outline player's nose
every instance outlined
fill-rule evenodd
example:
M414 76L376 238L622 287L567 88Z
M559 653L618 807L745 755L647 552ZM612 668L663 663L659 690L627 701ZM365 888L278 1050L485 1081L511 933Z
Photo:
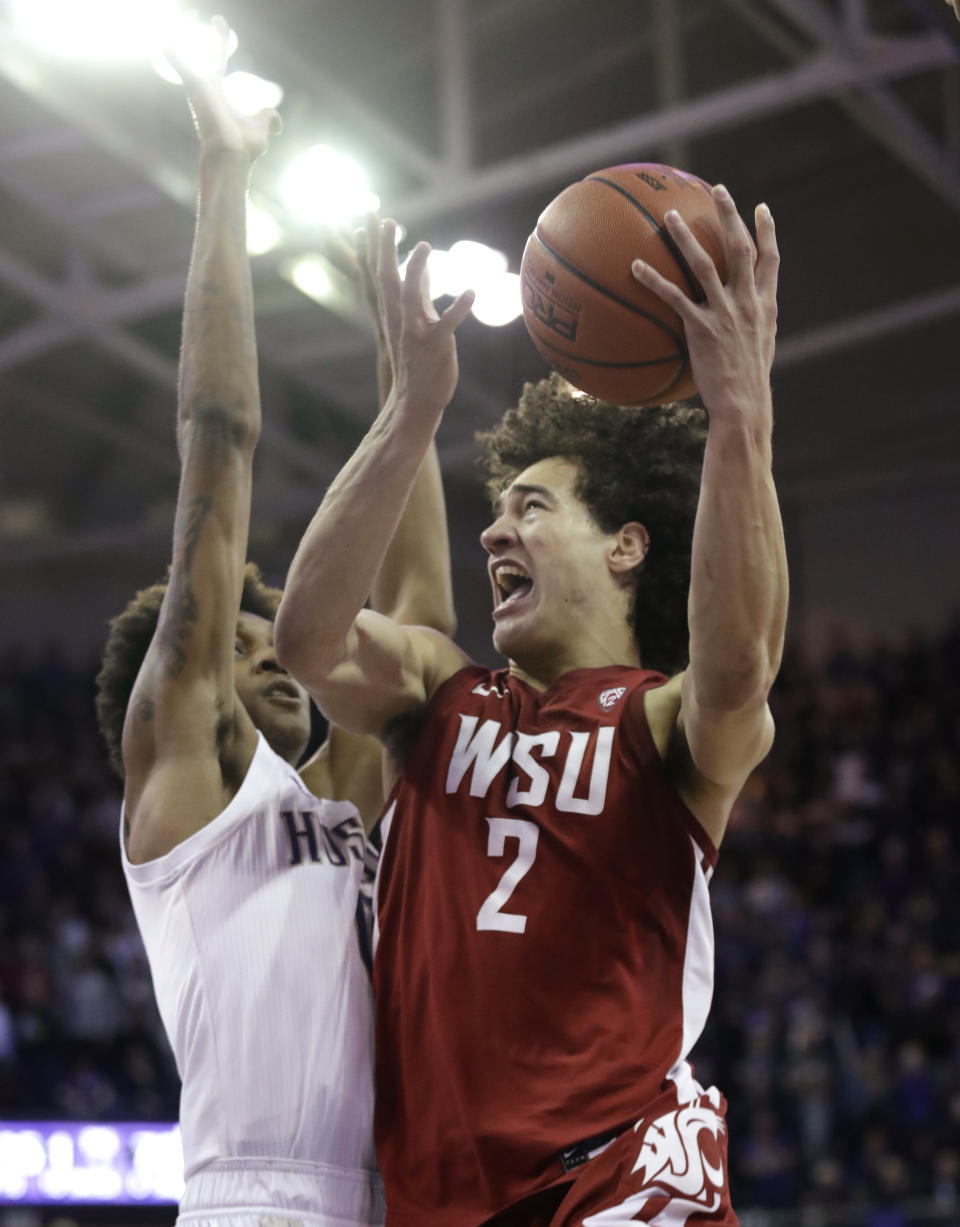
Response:
M513 544L517 540L513 522L506 513L501 515L481 533L480 540L483 547L488 553L492 554Z
M273 645L269 644L261 648L257 654L254 664L254 672L276 672L286 674L287 670L278 662Z

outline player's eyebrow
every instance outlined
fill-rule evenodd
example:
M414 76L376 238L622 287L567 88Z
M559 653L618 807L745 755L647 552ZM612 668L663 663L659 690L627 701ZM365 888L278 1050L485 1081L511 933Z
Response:
M513 484L495 500L493 507L494 513L499 516L503 511L504 502L508 497L516 501L515 496L524 497L529 494L535 494L543 496L552 502L555 501L553 493L546 487L535 484Z

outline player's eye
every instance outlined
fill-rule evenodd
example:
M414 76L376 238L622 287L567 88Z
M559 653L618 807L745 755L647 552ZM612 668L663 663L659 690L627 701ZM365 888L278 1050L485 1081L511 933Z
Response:
M245 651L243 643L238 638L234 645L235 657L239 658L244 655Z
M543 509L545 505L539 498L529 497L524 501L523 510L525 512L532 509Z

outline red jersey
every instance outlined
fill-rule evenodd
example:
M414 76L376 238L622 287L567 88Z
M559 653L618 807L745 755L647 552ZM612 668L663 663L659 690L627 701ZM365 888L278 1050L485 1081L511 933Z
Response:
M439 687L386 814L377 901L374 979L377 1030L375 1135L386 1187L388 1227L473 1227L506 1206L565 1177L560 1155L584 1139L632 1125L672 1078L682 1102L700 1092L684 1059L704 1026L712 993L713 943L707 885L717 854L708 836L676 794L654 744L642 706L644 691L665 681L658 673L619 666L569 671L543 693L506 672L465 667Z

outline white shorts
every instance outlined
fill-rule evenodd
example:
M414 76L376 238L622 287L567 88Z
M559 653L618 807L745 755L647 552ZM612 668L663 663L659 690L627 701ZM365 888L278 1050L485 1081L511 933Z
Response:
M320 1164L283 1160L218 1160L187 1178L177 1221L178 1227L382 1227L385 1209L382 1180L378 1171L342 1169Z

